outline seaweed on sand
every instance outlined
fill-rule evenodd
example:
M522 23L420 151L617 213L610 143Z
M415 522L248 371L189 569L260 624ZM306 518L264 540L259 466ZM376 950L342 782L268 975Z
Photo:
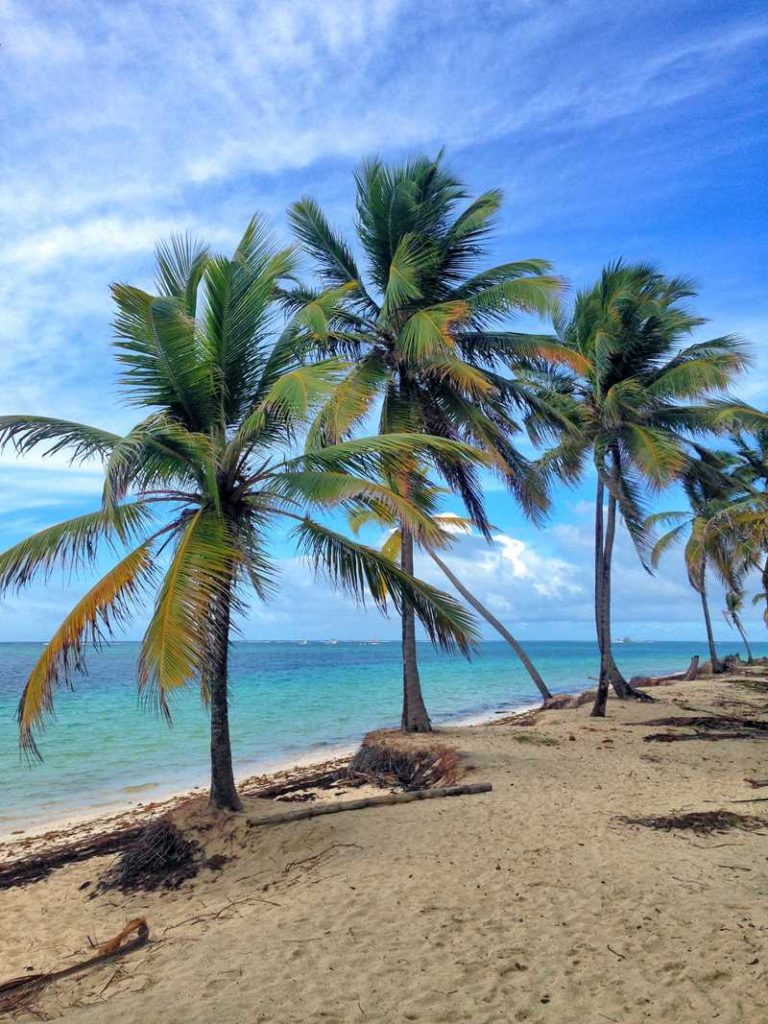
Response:
M617 819L623 824L640 826L663 831L691 831L697 834L709 834L727 831L731 829L757 830L768 825L768 820L750 815L744 815L721 809L704 812L693 812L660 816L631 817L622 816Z

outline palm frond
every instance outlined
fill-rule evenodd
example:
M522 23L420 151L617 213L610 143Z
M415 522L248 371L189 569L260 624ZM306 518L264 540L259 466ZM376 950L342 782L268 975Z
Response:
M119 440L119 435L94 427L56 418L24 415L0 415L0 450L10 443L19 455L27 454L39 445L46 445L43 455L52 455L62 451L70 452L71 462L87 460L95 456L106 457Z
M436 305L419 310L409 317L399 334L396 345L400 358L418 363L423 360L451 356L456 348L451 328L467 319L469 312L468 304L461 302L451 302Z
M56 567L72 571L94 562L101 542L128 544L150 523L151 515L146 504L135 502L78 516L42 530L0 554L0 593L15 588L22 588L40 573L46 579Z
M28 678L18 708L21 748L39 756L34 730L43 728L54 712L54 694L61 681L71 685L73 675L84 670L85 647L88 642L97 645L110 636L114 628L125 620L151 577L153 564L149 542L134 550L115 566L79 600L52 637Z
M411 606L432 642L447 650L458 649L467 654L478 638L472 618L460 604L438 590L406 573L381 553L341 535L309 519L305 520L296 527L295 534L301 547L311 560L316 570L327 576L333 584L363 604L368 594L380 609L386 613L388 597L399 612L405 603Z
M215 603L230 595L241 560L236 541L223 519L210 510L200 509L180 523L174 554L161 583L151 620L143 639L139 659L139 686L142 697L170 719L169 693L196 678L202 685L207 653L213 645L212 620Z

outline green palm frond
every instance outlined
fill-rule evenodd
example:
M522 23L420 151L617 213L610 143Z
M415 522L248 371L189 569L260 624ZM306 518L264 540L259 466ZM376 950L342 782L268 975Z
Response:
M376 398L389 376L389 371L380 352L373 351L357 362L336 387L315 418L307 434L306 447L311 449L339 442L348 436L370 411Z
M489 457L471 445L437 436L422 434L417 435L389 433L376 436L352 439L329 446L308 451L301 455L284 463L285 471L309 469L346 472L375 479L385 478L402 472L410 464L422 460L433 462L439 461L444 465L469 467L490 462Z
M333 286L341 286L361 282L361 277L350 249L337 233L333 230L319 207L312 199L306 197L289 207L288 219L297 237L316 260L323 278Z
M122 501L131 490L141 492L159 487L169 490L190 487L203 489L215 474L217 455L214 442L209 435L191 431L166 413L157 413L150 416L135 427L114 446L106 465L103 500L106 507L111 507L117 502Z
M472 618L459 604L437 589L410 576L382 554L306 518L296 528L295 533L302 549L311 559L316 570L327 576L333 584L363 603L368 593L382 611L386 611L389 597L399 612L405 602L411 605L432 642L447 650L458 649L467 654L478 638Z
M159 293L168 297L180 299L188 316L195 317L197 309L198 287L205 271L209 248L188 234L174 234L169 239L160 242L156 248L156 258L157 270L156 281Z
M662 557L669 548L679 542L684 536L690 524L686 517L686 521L679 524L658 539L651 552L651 563L655 569L657 568Z
M328 469L314 471L276 473L270 480L274 492L290 499L299 499L304 506L311 509L343 508L352 514L361 514L373 508L378 516L390 521L401 521L416 535L423 538L427 542L439 545L441 540L441 529L430 515L431 503L427 498L420 502L414 494L406 498L386 483Z
M95 456L106 457L119 440L119 435L94 427L50 417L19 415L0 416L0 450L10 443L19 455L27 454L39 445L45 445L43 456L53 455L62 451L69 452L72 461L85 461Z
M382 310L382 316L387 317L413 300L422 298L420 284L422 276L431 269L430 265L434 260L434 253L429 257L430 251L426 246L424 240L412 232L407 232L400 239L390 262L388 279L384 295Z
M195 320L187 312L184 300L175 297L153 296L137 288L123 284L114 284L112 292L118 311L114 321L116 357L124 368L120 381L134 405L164 407L193 430L205 423L210 377L196 337Z
M408 318L397 339L396 350L400 358L417 362L430 359L451 356L455 348L455 343L452 333L452 328L468 318L469 308L466 303L456 301L435 305L418 311Z
M95 562L101 541L107 541L114 548L117 543L127 544L146 528L152 517L146 504L136 502L78 516L42 530L0 554L0 593L11 589L24 587L39 574L47 578L56 567L72 571Z

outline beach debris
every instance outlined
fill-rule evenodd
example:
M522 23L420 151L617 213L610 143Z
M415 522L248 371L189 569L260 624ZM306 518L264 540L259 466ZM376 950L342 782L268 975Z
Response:
M98 946L96 954L86 959L59 970L25 975L10 979L0 984L0 1014L11 1013L29 1007L36 995L53 982L114 960L136 950L148 942L150 931L146 918L140 917L129 921L117 935ZM128 942L124 941L135 932L137 937Z
M755 830L768 825L768 820L750 815L745 815L721 809L712 811L683 813L664 816L628 817L623 815L617 819L623 824L641 826L657 830L670 831L691 831L697 834L706 834L719 833L734 829Z
M380 785L399 785L407 791L421 790L442 784L453 784L458 776L459 754L453 748L432 742L420 742L411 736L405 737L385 731L366 734L360 748L351 761L348 771L349 777Z
M20 857L0 864L0 890L39 881L47 877L54 870L72 863L80 862L96 857L119 853L136 840L143 830L144 826L123 828L78 840L29 857Z
M393 793L356 800L301 808L260 818L246 818L247 826L256 827L278 824L312 818L318 816L379 806L390 805L437 798L486 793L493 789L489 782L419 790L401 793Z
M672 742L697 740L714 741L741 739L768 739L768 721L728 716L675 716L650 720L635 724L647 727L652 726L663 726L675 728L694 728L694 734L678 733L653 733L644 737L644 742Z
M185 881L196 876L201 867L211 866L201 855L200 844L186 837L168 817L163 817L146 825L123 852L117 861L102 876L98 884L97 893L116 889L122 892L132 892L137 890L176 889ZM213 867L221 866L218 862Z

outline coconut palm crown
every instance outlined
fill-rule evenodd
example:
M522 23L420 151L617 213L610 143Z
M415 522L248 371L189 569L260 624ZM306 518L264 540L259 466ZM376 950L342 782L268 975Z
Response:
M12 443L21 454L42 443L48 453L67 451L74 460L101 457L106 470L101 508L38 532L0 556L0 591L23 586L57 567L90 567L108 550L119 560L78 602L60 625L31 673L21 697L18 713L22 746L36 751L36 732L52 714L55 689L82 667L88 641L99 643L154 593L154 607L141 646L138 670L140 694L169 717L171 694L192 680L198 683L211 715L211 800L217 806L238 809L229 736L227 658L233 620L250 595L266 601L277 584L275 563L269 552L269 533L276 522L288 523L300 551L335 584L362 600L367 592L383 610L390 599L399 610L407 600L436 644L466 651L475 638L471 619L458 603L414 578L374 550L346 538L312 516L313 511L335 507L347 512L389 507L414 531L438 532L418 506L381 483L404 457L463 466L478 456L467 447L438 438L391 435L322 446L299 456L289 454L297 433L319 403L327 400L346 369L337 356L304 366L297 355L294 327L276 333L276 288L294 272L292 250L275 250L258 220L252 220L231 259L216 255L187 238L177 238L158 248L156 294L124 284L114 285L116 356L123 369L119 384L128 402L146 412L126 435L43 416L0 417L0 444Z
M289 217L299 242L312 259L324 291L296 288L286 299L304 323L316 356L345 356L353 365L316 418L309 445L346 438L355 427L376 411L379 433L427 434L470 443L490 454L491 464L531 516L539 515L548 502L541 478L510 440L519 428L516 416L537 409L544 424L548 403L517 380L513 372L521 358L541 350L562 351L554 340L509 331L507 321L519 311L546 316L562 285L547 262L538 258L483 267L488 237L503 197L497 188L470 201L466 188L444 168L441 155L434 159L421 157L390 167L377 158L363 163L356 173L356 245L346 242L310 197L290 207ZM418 680L411 613L406 604L403 623L404 667L403 729L426 732L430 727ZM476 465L435 459L442 478L460 496L468 514L487 538L491 534ZM410 572L413 562L413 539L407 528L402 529L401 564ZM402 465L400 492L407 495L407 467Z
M613 684L619 696L637 696L618 670L611 651L611 563L618 515L623 520L645 565L650 544L644 499L679 476L690 462L690 439L706 431L727 429L742 408L725 395L735 375L747 364L743 342L731 335L690 343L690 335L707 321L690 313L685 302L696 293L689 280L667 277L651 264L617 262L607 265L595 286L578 293L572 311L556 317L558 337L574 354L573 364L538 374L540 385L553 405L559 395L565 410L570 402L575 429L565 434L562 442L543 458L543 467L554 475L572 482L580 479L588 459L596 469L595 536L595 614L601 657L600 679L593 714L604 715L608 687Z

